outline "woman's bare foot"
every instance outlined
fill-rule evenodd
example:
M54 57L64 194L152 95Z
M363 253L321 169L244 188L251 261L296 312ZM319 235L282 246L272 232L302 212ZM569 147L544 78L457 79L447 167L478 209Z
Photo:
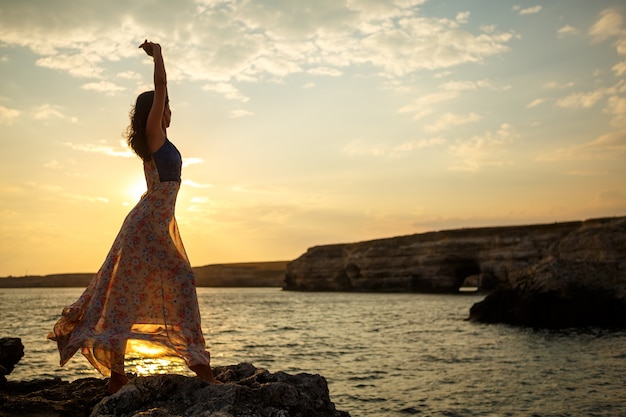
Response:
M112 371L110 380L108 384L108 392L111 394L117 393L116 392L129 381L126 375L120 374L114 371Z
M213 375L211 367L208 365L196 365L189 368L196 373L198 377L207 382L211 384L222 384L222 382L217 380Z

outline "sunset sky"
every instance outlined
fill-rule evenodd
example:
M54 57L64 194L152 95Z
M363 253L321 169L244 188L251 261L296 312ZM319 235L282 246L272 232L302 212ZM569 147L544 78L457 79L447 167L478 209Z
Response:
M168 135L186 160L176 215L192 265L295 259L312 246L365 240L453 228L542 223L626 215L626 6L622 0L556 0L544 1L328 0L34 1L1 1L0 7L0 276L98 271L124 219L145 188L141 161L125 146L124 134L137 93L152 88L152 62L137 46L146 38L162 45L173 115Z

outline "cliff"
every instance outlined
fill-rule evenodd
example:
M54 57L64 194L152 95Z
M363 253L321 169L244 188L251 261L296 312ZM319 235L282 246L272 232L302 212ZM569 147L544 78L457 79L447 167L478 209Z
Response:
M329 245L314 247L287 265L284 289L304 291L382 291L455 293L466 283L471 283L484 291L503 285L519 286L529 282L520 278L520 271L532 274L529 269L553 259L570 264L580 262L586 265L597 263L599 268L609 268L602 288L622 287L626 281L626 216L582 221L536 225L448 230L354 243ZM586 276L583 286L594 283L594 276ZM535 285L540 285L540 278Z
M257 262L207 265L193 268L196 273L197 287L282 287L287 261L276 261L274 262ZM0 278L0 288L56 287L86 287L95 273L75 273L73 274L56 274L40 276L8 277Z

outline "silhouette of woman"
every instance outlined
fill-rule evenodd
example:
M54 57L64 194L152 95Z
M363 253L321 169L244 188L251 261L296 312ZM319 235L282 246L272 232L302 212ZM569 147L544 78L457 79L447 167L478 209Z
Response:
M108 388L110 393L117 392L128 380L124 371L124 354L142 355L146 351L158 352L159 357L180 357L199 377L211 383L220 383L214 378L210 365L210 354L206 350L202 330L195 285L195 277L184 248L174 214L182 167L181 153L166 137L171 118L168 100L166 73L160 45L146 40L140 47L154 60L154 90L140 94L131 113L131 122L127 132L128 144L142 160L147 184L147 191L127 216L102 266L77 301L64 309L48 338L57 342L61 367L79 350L100 373L110 377Z

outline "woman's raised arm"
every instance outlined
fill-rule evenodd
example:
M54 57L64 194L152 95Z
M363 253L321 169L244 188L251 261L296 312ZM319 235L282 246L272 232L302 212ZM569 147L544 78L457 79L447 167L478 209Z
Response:
M154 153L161 147L165 140L166 136L166 127L163 121L163 116L166 104L167 94L167 80L161 48L159 44L146 41L140 46L149 56L152 56L154 61L154 90L155 92L152 106L147 121L145 130L149 152Z

